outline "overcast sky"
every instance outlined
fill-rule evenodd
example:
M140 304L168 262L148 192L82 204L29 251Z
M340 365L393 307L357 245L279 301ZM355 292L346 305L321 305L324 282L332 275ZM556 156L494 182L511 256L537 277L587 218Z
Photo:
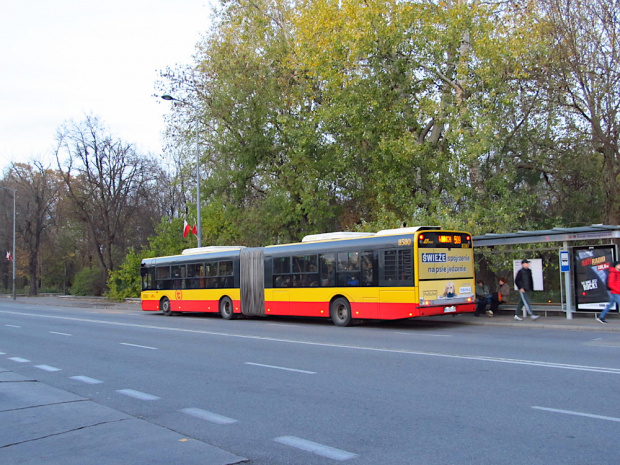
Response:
M67 120L81 121L86 114L98 116L115 136L135 145L141 150L159 154L162 146L163 116L169 109L168 103L153 96L160 71L178 64L190 64L198 41L209 28L212 0L0 0L0 170L4 170L11 161L26 162L42 157L50 163L56 130Z

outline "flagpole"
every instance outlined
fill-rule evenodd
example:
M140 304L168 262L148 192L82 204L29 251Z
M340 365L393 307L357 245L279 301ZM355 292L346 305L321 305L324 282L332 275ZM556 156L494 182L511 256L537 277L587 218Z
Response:
M13 195L13 240L12 249L13 247L12 256L12 296L13 300L16 300L16 193L17 191L8 187L0 186L0 188L11 191Z

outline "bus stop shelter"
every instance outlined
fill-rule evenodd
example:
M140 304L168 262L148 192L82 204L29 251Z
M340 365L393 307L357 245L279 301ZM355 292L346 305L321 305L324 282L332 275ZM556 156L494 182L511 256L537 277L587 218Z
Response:
M560 277L563 310L565 310L567 319L572 319L574 311L594 311L601 308L601 302L608 302L606 283L608 268L614 260L618 260L618 245L620 237L620 226L596 224L589 226L531 231L519 231L514 233L496 234L491 233L473 237L474 251L483 255L490 253L516 253L525 254L543 250L556 250ZM538 244L536 249L516 247L527 244Z

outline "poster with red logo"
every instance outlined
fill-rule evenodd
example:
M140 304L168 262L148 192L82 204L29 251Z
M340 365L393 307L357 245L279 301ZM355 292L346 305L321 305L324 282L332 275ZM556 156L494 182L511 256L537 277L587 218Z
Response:
M615 246L603 246L579 247L573 248L574 266L574 277L575 281L574 285L576 297L577 310L602 310L609 301L609 297L607 289L607 279L612 262L616 259Z

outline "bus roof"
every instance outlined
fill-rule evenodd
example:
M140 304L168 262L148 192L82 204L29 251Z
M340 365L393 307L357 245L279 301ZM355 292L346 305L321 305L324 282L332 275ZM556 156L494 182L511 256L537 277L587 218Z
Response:
M182 251L182 255L200 254L205 253L218 252L235 250L239 250L245 248L244 246L208 246L204 247L185 249Z

